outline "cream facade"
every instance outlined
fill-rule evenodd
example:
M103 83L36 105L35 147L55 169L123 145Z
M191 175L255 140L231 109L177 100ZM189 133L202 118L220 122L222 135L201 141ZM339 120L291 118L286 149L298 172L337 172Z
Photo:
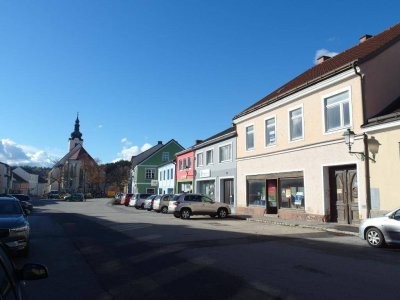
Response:
M375 162L370 164L371 192L371 216L378 216L398 208L400 207L400 200L397 185L399 184L400 174L400 120L395 120L395 121L366 128L365 131L369 138L376 140L379 144L379 152L374 156Z
M345 168L354 169L357 174L364 174L364 162L349 154L343 139L343 133L349 128L360 128L363 123L362 111L361 80L353 68L345 72L299 92L291 95L261 109L239 118L234 121L237 127L237 173L238 211L253 214L276 213L284 217L289 217L329 221L332 217L331 209L335 204L331 198L330 183L333 179L332 170ZM348 96L349 112L349 123L332 130L327 130L326 102L328 98L345 92ZM352 181L352 186L356 188L355 197L358 205L354 211L354 222L366 216L366 191L365 176L356 176ZM250 198L252 180L260 182L266 181L265 192L261 188L259 201L251 203ZM291 136L291 120L293 116L292 111L300 112L301 135L294 139ZM253 130L254 146L249 148L247 143L249 127ZM271 144L268 130L269 120L274 120L275 126ZM362 139L358 137L352 149L363 148ZM283 186L279 185L286 180L289 185ZM272 207L268 207L268 202L272 202ZM294 182L296 186L289 184ZM271 180L272 186L268 185Z

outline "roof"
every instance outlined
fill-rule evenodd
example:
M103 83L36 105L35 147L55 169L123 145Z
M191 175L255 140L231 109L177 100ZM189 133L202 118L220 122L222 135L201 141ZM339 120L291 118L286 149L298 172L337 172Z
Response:
M25 182L23 183L28 183L28 181L24 179L15 173L13 173L13 177L16 181L20 183Z
M379 113L373 117L369 119L368 120L367 124L366 124L361 127L369 127L391 122L400 120L400 96L390 104Z
M203 147L207 145L212 144L231 137L236 136L236 127L234 126L232 126L204 140L200 143L197 144L193 147L196 149Z
M141 153L136 156L132 156L131 161L132 165L132 169L133 168L138 165L145 160L169 144L173 142L174 142L178 145L183 149L183 147L177 142L173 139L170 140L170 141L165 144L164 144L160 141L154 146L145 151Z
M87 155L91 160L95 161L86 150L82 145L83 144L78 144L69 152L54 165L53 168L63 164L64 163L68 160L77 160L81 159L84 155Z
M236 119L257 110L281 99L300 90L353 67L355 64L364 62L374 57L395 43L400 40L400 23L392 27L375 36L371 37L365 41L351 48L346 50L331 58L321 63L314 66L285 84L257 102L249 107L245 110L234 117Z

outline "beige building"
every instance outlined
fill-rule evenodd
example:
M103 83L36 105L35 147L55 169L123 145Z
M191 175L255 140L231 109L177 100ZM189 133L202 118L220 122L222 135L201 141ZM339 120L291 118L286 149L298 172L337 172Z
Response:
M364 127L369 119L375 116L392 103L400 94L400 87L398 80L400 73L400 24L391 28L373 37L368 35L362 37L359 44L333 57L320 57L317 65L298 76L236 116L233 120L237 127L237 212L256 215L277 214L281 217L308 219L345 223L356 223L368 216L372 207L375 190L370 191L369 186L381 185L381 182L369 180L368 171L376 172L372 162L363 159L365 151ZM342 137L350 128L356 135L350 152Z

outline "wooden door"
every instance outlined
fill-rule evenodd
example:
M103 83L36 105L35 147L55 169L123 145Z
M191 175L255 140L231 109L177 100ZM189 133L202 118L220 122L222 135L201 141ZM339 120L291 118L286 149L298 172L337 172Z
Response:
M359 223L358 195L357 176L357 172L355 167L343 167L341 168L334 168L330 170L330 179L331 201L331 208L330 219L332 222L336 222L350 224Z

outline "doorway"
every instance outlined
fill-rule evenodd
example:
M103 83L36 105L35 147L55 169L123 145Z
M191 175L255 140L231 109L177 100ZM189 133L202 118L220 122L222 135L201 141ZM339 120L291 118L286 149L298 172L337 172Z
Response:
M223 194L223 202L225 203L233 206L234 204L234 183L233 179L227 179L223 180L224 191Z
M357 170L355 165L350 165L348 166L333 167L329 169L330 202L330 221L347 224L354 224L359 222L358 192Z

